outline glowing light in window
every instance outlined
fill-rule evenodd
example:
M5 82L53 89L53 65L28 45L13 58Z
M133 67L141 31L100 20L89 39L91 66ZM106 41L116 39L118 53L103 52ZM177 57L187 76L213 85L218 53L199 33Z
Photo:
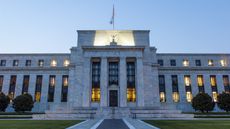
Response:
M212 92L213 101L216 102L217 102L217 98L218 94L217 92Z
M51 63L51 67L56 67L57 65L57 61L56 60L52 60Z
M172 96L173 98L174 103L175 102L179 102L179 93L177 92L173 92Z
M187 67L188 65L189 67L189 61L187 60L183 60L183 66Z
M208 66L214 66L214 64L213 60L208 60Z
M70 61L66 59L65 61L64 59L64 66L67 67L69 66L70 62Z
M160 102L166 102L165 92L160 92Z
M187 102L191 102L193 97L192 98L192 93L190 92L186 92L186 94Z
M136 100L136 92L135 88L127 88L127 101L130 102L135 102Z
M220 61L221 66L225 67L226 65L227 67L227 61L223 59L221 60Z

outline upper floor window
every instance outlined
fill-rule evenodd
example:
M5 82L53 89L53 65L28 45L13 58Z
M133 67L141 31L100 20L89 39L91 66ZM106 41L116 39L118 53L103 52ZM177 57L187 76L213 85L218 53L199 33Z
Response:
M6 60L1 60L0 65L1 66L6 66Z
M176 60L172 59L171 61L170 59L170 65L172 66L176 66Z
M64 59L64 64L63 62L64 67L68 67L70 63L70 61L66 59L65 61Z
M191 79L189 75L185 75L184 78L185 87L186 86L191 86Z
M159 65L162 66L164 65L164 61L161 59L159 59L158 62Z
M31 60L26 60L26 62L25 66L31 66Z
M184 59L183 62L183 66L187 67L188 65L189 67L189 61L186 59Z
M18 66L19 64L19 60L13 60L13 66Z
M214 66L214 61L210 59L208 61L208 66Z
M57 61L55 60L51 60L50 66L52 67L56 67L57 65Z
M44 60L39 60L38 62L38 66L41 67L45 66L44 65Z
M227 66L227 61L224 59L220 60L221 67L222 66L224 67Z
M201 66L201 60L195 60L196 67L197 66Z

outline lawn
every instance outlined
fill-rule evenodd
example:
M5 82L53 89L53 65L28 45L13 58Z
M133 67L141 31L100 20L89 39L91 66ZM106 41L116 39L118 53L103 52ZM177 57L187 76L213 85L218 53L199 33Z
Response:
M67 127L71 126L80 122L82 121L72 120L0 120L0 129L65 129Z
M148 120L144 121L146 122L162 129L230 129L230 121L224 120L226 121L216 120Z

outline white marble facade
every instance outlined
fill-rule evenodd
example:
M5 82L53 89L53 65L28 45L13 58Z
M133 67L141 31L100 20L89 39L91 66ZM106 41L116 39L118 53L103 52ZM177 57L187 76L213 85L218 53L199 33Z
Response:
M110 91L117 91L117 107L128 108L142 107L143 108L148 107L175 108L184 111L193 111L191 107L191 103L187 101L186 90L184 76L190 76L190 91L194 97L199 91L197 81L197 75L203 75L203 81L204 91L212 96L213 91L210 82L210 76L214 75L216 78L217 93L226 92L228 87L223 81L223 77L230 77L230 54L194 54L156 53L156 47L150 46L149 35L149 30L111 31L102 30L98 31L92 30L78 30L78 37L77 46L70 48L71 52L64 54L0 54L0 75L3 79L2 84L0 80L1 91L8 95L9 94L11 77L15 74L16 78L15 86L12 91L15 96L22 94L23 78L25 75L29 75L29 84L26 92L30 93L35 99L36 83L37 76L42 76L41 92L40 101L36 101L33 111L38 112L43 112L47 110L54 110L61 109L70 110L74 108L93 108L110 107ZM127 60L132 59L135 63L135 77L136 101L131 102L127 101ZM95 59L99 60L100 64L100 100L92 103L92 61ZM118 85L109 85L109 62L118 62ZM172 75L177 75L178 82L177 86L179 99L178 102L174 102L172 96L173 92ZM63 76L68 76L68 90L66 100L63 100ZM164 76L164 101L161 102L159 80L159 76ZM50 89L50 77L55 75L55 87ZM186 66L183 65L184 60L188 60L190 65ZM31 60L31 64L26 67L26 60ZM51 90L53 95L53 100L48 97ZM201 65L197 67L196 60L200 60ZM39 67L39 60L43 60L43 65ZM57 61L55 65L51 64L53 60ZM8 111L13 111L9 106ZM210 67L207 63L211 63Z

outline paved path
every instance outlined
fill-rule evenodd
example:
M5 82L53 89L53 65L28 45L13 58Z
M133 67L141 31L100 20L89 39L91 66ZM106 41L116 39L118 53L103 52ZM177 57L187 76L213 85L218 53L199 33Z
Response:
M124 122L122 119L106 119L96 128L99 129L129 129L129 128Z
M94 119L96 120L87 120L79 124L77 124L66 129L160 129L155 127L154 127L142 121L135 119L104 119L98 120Z

